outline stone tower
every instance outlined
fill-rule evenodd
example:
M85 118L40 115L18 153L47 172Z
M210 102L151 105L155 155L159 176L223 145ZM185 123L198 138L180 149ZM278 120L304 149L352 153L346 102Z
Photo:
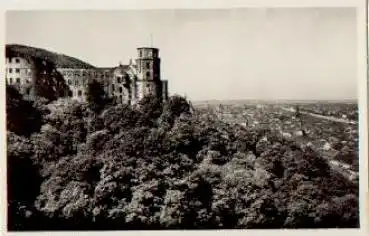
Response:
M143 47L137 49L138 53L138 57L136 60L137 70L136 99L139 100L148 95L150 95L158 97L162 97L162 83L160 77L160 66L159 49L150 47Z

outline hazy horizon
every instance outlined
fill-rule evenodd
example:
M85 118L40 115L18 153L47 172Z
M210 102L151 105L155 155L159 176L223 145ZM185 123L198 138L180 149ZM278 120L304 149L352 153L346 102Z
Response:
M150 46L150 34L153 34L153 46L159 48L162 61L162 78L169 81L169 93L184 95L194 101L215 100L357 100L357 51L356 13L354 8L243 8L241 9L180 10L70 11L8 11L6 15L6 44L22 44L41 48L74 57L98 67L110 67L128 63L130 58L135 59L137 47Z

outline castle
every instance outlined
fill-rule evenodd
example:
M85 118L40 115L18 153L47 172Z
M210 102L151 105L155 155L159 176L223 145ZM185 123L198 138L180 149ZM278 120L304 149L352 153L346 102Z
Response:
M92 79L99 81L103 86L104 90L108 97L115 98L116 102L128 104L135 104L144 97L150 95L166 100L168 96L168 84L166 80L161 80L161 72L160 67L161 61L159 55L159 49L151 47L142 47L137 49L138 55L134 64L131 59L128 65L119 65L115 67L107 68L100 68L96 67L88 68L75 68L55 66L54 72L39 71L38 67L32 57L12 56L7 55L6 62L6 82L10 85L17 87L21 93L28 95L32 95L32 87L35 86L34 80L43 74L51 74L55 72L61 75L65 82L67 88L64 94L72 99L82 102L86 102L86 94L88 82Z

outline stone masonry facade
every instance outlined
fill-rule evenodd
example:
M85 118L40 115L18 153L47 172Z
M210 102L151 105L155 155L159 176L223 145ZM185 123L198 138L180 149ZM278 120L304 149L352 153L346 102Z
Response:
M137 48L138 55L134 63L131 59L128 65L119 65L115 67L105 68L61 68L57 67L56 69L62 76L69 90L64 94L71 98L85 103L88 81L94 79L98 81L103 85L105 93L110 97L114 98L119 103L130 104L134 104L146 96L154 96L166 100L168 96L168 84L166 80L161 80L161 72L160 67L161 61L159 55L159 49L150 47ZM22 93L29 94L33 83L32 82L37 73L34 73L35 67L31 59L19 57L13 57L11 58L6 58L6 82L20 89Z

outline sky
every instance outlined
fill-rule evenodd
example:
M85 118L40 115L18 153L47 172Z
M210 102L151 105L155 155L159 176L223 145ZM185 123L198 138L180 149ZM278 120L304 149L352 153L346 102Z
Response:
M136 48L143 46L152 46L160 48L162 79L168 80L169 93L185 95L192 100L229 100L233 99L276 100L328 100L357 99L357 33L355 8L234 8L236 9L158 10L76 11L8 11L6 15L6 42L39 47L78 58L99 67L117 66L119 63L128 64L130 58L135 59L137 55Z

